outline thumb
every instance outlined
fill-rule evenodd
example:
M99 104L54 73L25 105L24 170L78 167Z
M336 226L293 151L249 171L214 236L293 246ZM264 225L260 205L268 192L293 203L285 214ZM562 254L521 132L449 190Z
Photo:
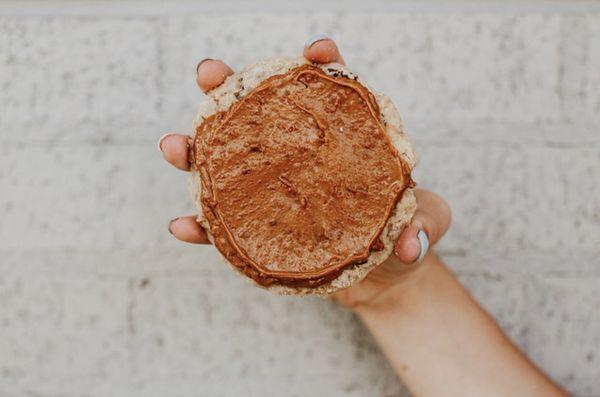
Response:
M402 232L399 237L395 247L395 253L402 263L413 263L426 253L424 251L421 255L422 247L422 238L419 238L419 232L422 231L426 234L430 245L434 245L446 232L450 226L451 218L451 211L447 203L439 196L431 191L420 189L416 189L415 194L417 201L417 209L410 224Z

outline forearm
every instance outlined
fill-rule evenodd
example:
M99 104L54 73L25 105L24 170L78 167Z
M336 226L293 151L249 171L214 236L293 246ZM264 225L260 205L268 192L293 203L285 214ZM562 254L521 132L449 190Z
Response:
M562 396L566 395L533 365L508 339L493 320L468 294L435 254L430 253L412 280L392 286L367 305L361 305L355 310L370 330L397 373L415 396L458 396L462 397L499 396Z

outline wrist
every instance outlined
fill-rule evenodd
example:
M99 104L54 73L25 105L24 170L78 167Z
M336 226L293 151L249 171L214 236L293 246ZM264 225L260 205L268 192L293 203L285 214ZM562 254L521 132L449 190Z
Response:
M387 315L392 312L399 311L405 311L413 307L415 302L422 301L431 289L427 287L432 284L436 271L436 267L441 266L437 256L433 251L429 251L422 262L416 268L405 274L403 274L370 298L351 307L355 314L364 321L372 318L376 318Z

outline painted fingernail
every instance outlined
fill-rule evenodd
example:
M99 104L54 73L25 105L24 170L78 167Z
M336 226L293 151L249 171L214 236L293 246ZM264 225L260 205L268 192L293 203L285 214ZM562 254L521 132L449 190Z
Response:
M315 43L319 41L331 39L326 35L324 34L316 34L309 38L305 45L305 48L309 48Z
M419 230L417 234L417 238L419 239L420 243L420 252L416 262L422 262L429 248L429 240L427 235L423 230Z
M162 152L162 144L164 139L175 134L171 133L167 133L162 136L161 137L158 142L158 150Z
M204 62L210 60L214 60L211 58L205 58L203 59L199 62L198 63L196 69L196 74L197 74L200 67Z
M168 230L171 235L173 235L173 233L171 229L172 224L179 219L181 218L178 217L173 219L169 222L168 226Z

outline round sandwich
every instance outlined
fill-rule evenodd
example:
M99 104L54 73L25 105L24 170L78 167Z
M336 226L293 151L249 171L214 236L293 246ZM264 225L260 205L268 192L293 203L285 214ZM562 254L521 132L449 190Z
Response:
M341 64L313 64L302 58L262 61L228 77L223 84L209 92L199 111L191 153L192 175L191 190L199 210L198 220L226 262L234 269L262 287L281 294L328 294L356 283L390 256L399 234L409 222L416 208L411 171L415 164L415 154L402 126L399 114L388 98L372 91L353 73Z

